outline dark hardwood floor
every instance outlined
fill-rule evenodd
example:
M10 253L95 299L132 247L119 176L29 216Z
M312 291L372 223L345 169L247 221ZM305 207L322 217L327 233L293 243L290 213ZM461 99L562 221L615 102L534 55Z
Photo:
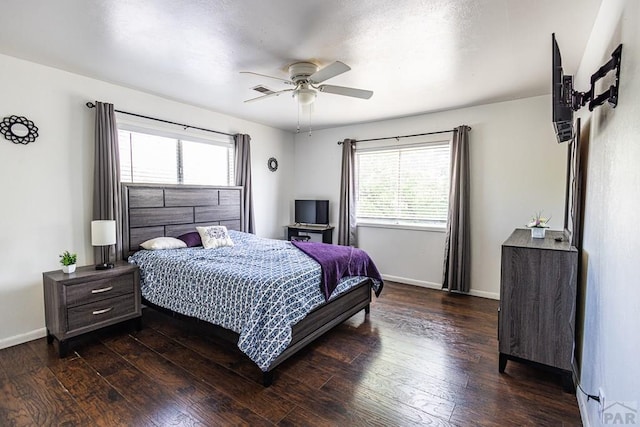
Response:
M45 425L151 426L156 425L279 425L288 426L311 425L334 426L483 425L581 425L575 396L563 392L559 376L509 361L505 374L499 374L496 332L498 302L387 282L380 298L375 301L368 318L361 312L315 342L307 349L277 369L274 385L264 389L259 383L261 372L237 350L226 349L189 325L149 309L144 312L144 328L137 333L125 328L112 329L74 347L67 358L59 359L54 346L47 345L44 338L0 351L0 426Z

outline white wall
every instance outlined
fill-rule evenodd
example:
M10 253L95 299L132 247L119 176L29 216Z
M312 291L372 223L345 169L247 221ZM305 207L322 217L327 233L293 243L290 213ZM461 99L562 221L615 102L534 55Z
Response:
M331 221L337 223L341 148L336 142L347 138L364 139L445 130L464 124L471 126L470 140L471 174L472 279L471 288L473 294L492 298L499 298L500 264L501 245L515 228L524 226L535 212L541 210L552 217L551 228L562 229L564 212L566 145L556 144L551 119L551 102L549 96L538 97L391 120L316 131L310 137L307 133L295 135L295 198L328 198L332 206ZM442 280L444 232L358 227L360 247L370 254L386 278L412 284L439 288Z
M638 361L640 342L638 331L640 324L640 233L638 223L640 207L640 82L638 75L640 68L640 3L635 0L605 0L602 5L578 73L575 86L580 90L586 90L589 85L588 77L610 58L610 54L618 44L623 43L620 89L618 106L614 109L606 104L589 113L585 107L580 112L583 122L590 122L590 137L588 153L582 267L579 287L583 293L579 303L584 307L583 323L577 325L583 342L578 343L580 380L586 392L597 395L600 387L604 392L606 406L619 402L628 402L640 410L640 365ZM578 393L584 425L600 425L604 422L598 413L598 403ZM635 423L640 425L640 414L635 412Z
M1 95L0 118L12 115L25 116L35 122L40 134L36 141L25 146L0 139L0 223L3 229L0 238L0 349L44 335L42 272L59 268L58 255L65 250L77 252L79 265L93 263L89 232L92 201L94 112L84 106L85 102L96 100L113 103L119 109L231 133L246 133L252 136L252 167L257 234L267 237L282 237L282 225L290 219L288 201L291 197L293 171L292 134L282 131L118 86L6 56L0 54L0 91ZM280 167L276 173L269 172L265 163L271 155L279 159Z

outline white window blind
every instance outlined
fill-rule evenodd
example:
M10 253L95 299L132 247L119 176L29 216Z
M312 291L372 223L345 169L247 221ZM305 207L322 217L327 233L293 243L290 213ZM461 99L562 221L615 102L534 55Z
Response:
M233 148L189 141L182 141L183 184L234 185L234 152Z
M211 185L234 185L234 148L232 143L197 141L170 136L161 136L155 131L147 133L123 129L119 129L120 170L122 182L146 183Z
M442 225L446 224L448 208L450 147L449 142L441 142L356 150L356 156L358 180L356 206L356 214L358 221L368 221L393 224L411 224Z

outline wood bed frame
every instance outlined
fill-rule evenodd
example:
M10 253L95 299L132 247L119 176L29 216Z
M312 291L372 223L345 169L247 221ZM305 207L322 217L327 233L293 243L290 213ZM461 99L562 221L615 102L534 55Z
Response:
M228 229L242 231L243 217L243 187L237 187L136 184L122 183L123 217L123 249L122 256L125 260L139 248L139 244L149 239L162 236L176 237L187 232L194 231L196 226L225 225ZM364 280L356 286L338 297L316 308L292 328L292 341L282 354L272 363L267 371L263 373L263 386L269 386L273 380L273 372L275 368L315 339L363 309L368 314L370 309L372 280ZM210 329L216 336L237 346L239 334L221 327L216 326ZM182 318L195 319L181 314L171 312ZM144 301L146 305L158 308L154 305ZM168 311L160 307L162 311Z

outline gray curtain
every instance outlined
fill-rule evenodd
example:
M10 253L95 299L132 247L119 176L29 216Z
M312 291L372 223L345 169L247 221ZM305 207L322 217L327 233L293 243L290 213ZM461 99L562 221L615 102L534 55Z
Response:
M458 127L454 131L451 147L451 168L449 206L445 247L443 273L443 287L450 291L469 292L470 288L470 194L469 159L469 127L463 125Z
M340 202L338 224L338 244L348 246L357 246L356 225L355 194L356 181L355 174L355 140L351 139L345 139L342 144L342 162L341 177Z
M122 258L122 219L120 181L120 167L118 141L118 132L113 104L95 102L95 130L94 173L93 220L116 220L116 245L109 247L109 258L112 262ZM94 247L94 257L96 261L101 259L102 247Z
M243 224L241 224L241 230L250 233L255 233L255 228L254 209L252 199L251 169L250 146L251 136L244 134L237 134L235 137L235 185L244 187L244 207Z

